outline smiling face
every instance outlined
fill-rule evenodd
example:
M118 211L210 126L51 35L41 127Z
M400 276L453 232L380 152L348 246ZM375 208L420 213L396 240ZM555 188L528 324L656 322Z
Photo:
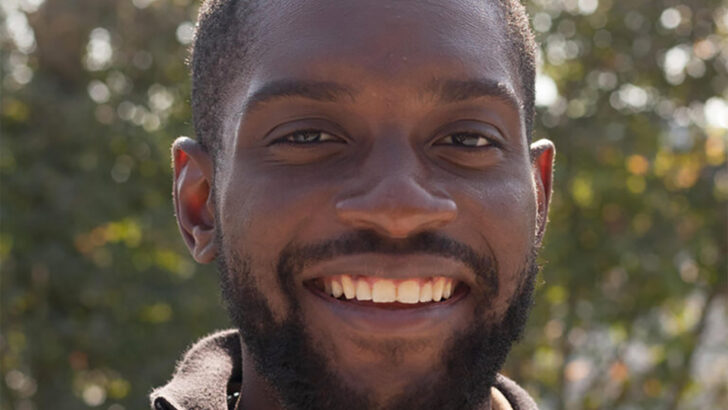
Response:
M242 328L247 353L257 366L246 365L243 384L273 387L272 399L250 387L248 397L321 408L413 405L418 399L431 404L443 397L463 408L481 399L525 319L535 269L534 254L542 234L549 197L553 146L543 140L528 150L521 87L505 49L503 15L496 6L477 2L431 3L315 0L299 3L266 4L257 22L246 74L231 84L222 116L224 131L214 167L208 154L191 140L179 140L175 147L175 199L181 231L198 262L219 258L226 301L235 322Z

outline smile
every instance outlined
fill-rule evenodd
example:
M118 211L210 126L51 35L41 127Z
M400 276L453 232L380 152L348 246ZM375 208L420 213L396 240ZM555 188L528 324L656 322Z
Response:
M360 335L383 337L422 337L432 334L433 329L461 327L471 318L472 301L470 297L473 272L459 260L428 254L397 255L365 253L338 257L312 265L301 274L303 288L307 297L302 298L304 309L312 311L312 315L327 326L336 326L337 332L352 331Z
M383 305L409 305L413 307L443 302L464 290L465 286L455 279L440 276L425 278L409 278L395 279L358 275L341 274L322 278L315 279L312 284L316 289L335 299L352 302L369 302L367 304L379 307L386 307Z

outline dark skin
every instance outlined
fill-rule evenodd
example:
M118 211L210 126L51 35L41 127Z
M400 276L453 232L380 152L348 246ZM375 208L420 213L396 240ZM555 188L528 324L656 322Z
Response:
M435 232L493 256L498 261L498 294L487 298L486 319L494 324L502 317L523 279L524 256L543 236L551 189L554 144L543 139L528 146L517 78L502 48L503 29L491 4L475 2L430 3L337 1L316 0L294 5L284 1L267 5L256 31L258 37L252 47L250 70L233 84L225 109L222 147L215 161L196 141L183 137L174 142L174 199L180 230L196 262L208 263L230 249L250 255L253 280L277 320L286 319L289 307L274 273L278 255L290 243L305 245L334 238L364 228L391 239L407 238L422 232ZM383 404L409 383L439 374L442 353L451 348L447 338L469 327L477 306L484 305L487 291L468 267L453 260L429 255L363 255L339 257L304 268L294 290L307 331L340 378ZM437 307L391 310L370 307L344 311L303 285L307 280L344 273L399 279L441 275L461 281L469 290L465 296ZM278 401L251 361L244 358L242 408L279 408ZM224 239L221 250L213 238L221 232Z

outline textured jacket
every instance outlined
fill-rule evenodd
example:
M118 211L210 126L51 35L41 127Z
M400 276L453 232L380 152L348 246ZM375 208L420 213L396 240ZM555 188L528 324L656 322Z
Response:
M150 395L152 410L235 410L239 399L242 375L241 338L237 330L226 330L205 337L193 345L178 364L171 380L165 385L154 390ZM502 375L498 375L495 386L491 387L491 410L537 410L537 406L530 396L518 385Z

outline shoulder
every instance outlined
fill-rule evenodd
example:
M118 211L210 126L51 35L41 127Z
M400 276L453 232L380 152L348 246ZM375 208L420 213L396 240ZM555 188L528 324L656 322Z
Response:
M166 409L192 409L196 408L227 409L227 393L229 381L241 372L241 344L239 332L235 330L224 330L204 337L192 345L177 364L173 376L165 385L154 390L150 396L152 408L157 410Z
M500 374L495 377L497 378L493 387L498 390L507 401L513 410L537 410L538 408L535 402L525 390L512 380Z

